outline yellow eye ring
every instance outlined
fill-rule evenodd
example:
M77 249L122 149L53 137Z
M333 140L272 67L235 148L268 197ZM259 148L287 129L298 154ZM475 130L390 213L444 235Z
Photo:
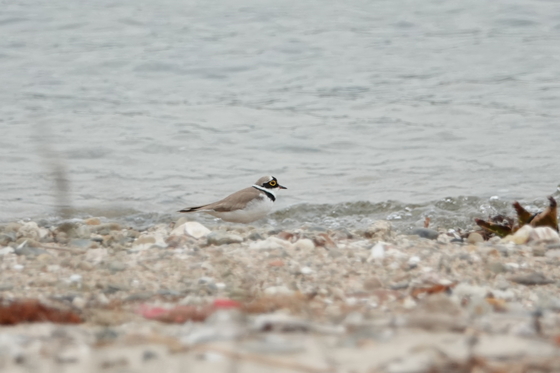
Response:
M275 180L271 180L269 183L269 185L273 187L277 185L277 184Z

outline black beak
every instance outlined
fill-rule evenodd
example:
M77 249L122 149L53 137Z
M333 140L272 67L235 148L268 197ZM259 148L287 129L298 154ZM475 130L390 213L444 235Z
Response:
M287 189L287 188L283 186L278 184L279 189Z

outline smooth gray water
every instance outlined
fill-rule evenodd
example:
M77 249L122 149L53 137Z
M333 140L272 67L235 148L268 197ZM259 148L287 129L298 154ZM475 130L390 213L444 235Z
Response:
M1 1L0 22L0 220L56 216L57 198L52 168L66 170L69 181L69 201L79 216L91 214L141 220L169 214L182 207L212 201L253 183L259 176L272 174L290 188L278 198L276 223L356 224L383 216L416 224L426 214L445 219L451 226L519 199L538 207L560 184L560 1L511 0L485 1L232 1L87 1Z

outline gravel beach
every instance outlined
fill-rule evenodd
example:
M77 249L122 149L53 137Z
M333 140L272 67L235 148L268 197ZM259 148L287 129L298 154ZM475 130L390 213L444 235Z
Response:
M0 340L0 370L7 372L175 372L509 372L560 372L560 237L549 228L527 228L515 236L485 241L473 233L466 241L457 240L452 233L423 229L412 235L400 234L387 221L379 221L362 230L328 230L316 225L289 230L233 225L208 228L184 217L171 224L159 224L141 231L99 218L73 220L53 226L31 221L7 223L0 227L0 296L2 300Z

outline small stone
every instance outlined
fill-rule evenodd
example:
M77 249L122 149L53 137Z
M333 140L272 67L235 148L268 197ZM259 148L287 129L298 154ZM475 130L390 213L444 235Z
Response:
M18 232L18 236L32 239L37 240L40 238L39 228L36 222L26 222L19 228Z
M101 224L101 220L100 219L96 217L92 217L85 220L84 223L88 225L92 225L96 226Z
M208 236L212 232L208 228L201 224L197 222L193 221L189 221L173 229L170 235L188 235L197 239Z
M145 235L147 236L142 236L137 238L134 242L133 245L132 250L137 251L147 250L156 244L156 238L152 236L149 236Z
M289 242L280 239L272 236L271 236L264 240L252 242L249 246L249 249L254 250L282 250L291 245Z
M314 273L314 270L309 267L305 266L300 268L300 273L304 275L308 275Z
M91 234L90 226L86 225L81 225L77 227L75 231L78 238L85 239L90 239L88 238L92 235Z
M59 272L61 268L61 266L57 264L47 265L47 271L52 273Z
M471 232L473 233L470 233L467 239L467 242L470 244L476 244L480 242L484 242L484 240L481 234L476 232Z
M123 229L121 225L117 223L104 223L106 224L94 225L93 225L89 227L92 233L96 233L102 235L106 235L110 234L111 231L119 231Z
M420 237L428 239L433 240L437 239L440 233L432 229L424 228L415 228L411 233Z
M403 308L404 308L409 310L415 308L417 305L416 301L412 298L413 297L408 296L403 300L402 306L403 304Z
M213 232L207 236L207 243L210 245L225 245L239 243L243 242L243 237L240 236L235 234L226 234L215 232Z
M78 274L73 274L69 277L69 281L73 283L77 283L82 281L82 275Z
M16 233L14 232L10 232L6 233L0 234L0 246L7 246L10 242L14 242L16 239Z
M547 278L541 273L533 272L533 273L511 277L509 280L523 285L544 285L556 282Z
M316 247L317 246L323 247L329 250L334 250L338 248L338 247L335 241L326 233L320 233L313 237L313 241Z
M105 248L99 248L97 249L90 249L86 252L85 259L85 260L94 264L98 264L102 262L108 255L108 250Z
M129 289L129 287L123 284L117 283L109 283L105 288L103 291L106 294L111 294L115 293L119 291L128 291Z
M125 263L118 261L110 261L107 267L111 272L118 272L126 270L128 267Z
M445 244L449 244L451 242L452 238L448 235L445 232L444 234L440 234L437 238L436 241L439 243Z
M262 240L263 238L263 236L257 232L252 232L248 237L249 240L255 241Z
M502 263L500 262L491 262L487 264L487 269L493 273L496 274L503 273L508 271L508 267Z
M411 268L416 268L421 261L420 257L416 256L411 256L413 257L410 257L407 263L410 269Z
M537 257L541 257L545 256L545 255L547 251L546 247L545 247L541 245L539 246L533 247L533 256Z
M59 233L61 232L65 233L69 237L76 237L76 230L78 226L76 223L70 222L66 222L61 224L55 229L55 232Z
M52 239L51 231L49 229L43 228L39 228L39 237L42 242L49 241L53 240Z
M370 278L365 280L363 284L364 289L368 291L370 291L378 289L383 287L383 285L381 281L378 277L372 277Z
M84 261L80 261L77 266L78 269L86 271L90 271L94 269L94 265L91 264L91 263Z
M546 257L553 258L560 258L560 249L553 249L545 252L544 256ZM534 254L534 251L533 252Z
M141 292L132 294L125 298L125 301L130 301L145 300L149 299L155 295L153 292L149 292L147 291L145 292Z
M43 253L45 254L41 254L36 257L35 260L42 263L48 263L53 261L54 259L55 258L51 255L47 253Z
M68 244L69 246L74 247L85 249L90 248L93 243L94 242L89 239L85 239L82 238L78 239L71 239Z
M213 278L204 276L206 277L200 277L197 282L199 283L197 284L211 284L215 283L215 280Z
M29 244L29 241L25 241L17 247L14 252L18 255L33 256L38 256L42 254L48 254L46 250L35 247Z
M313 250L315 247L315 245L311 239L304 238L299 240L295 242L294 247L298 250L300 250L306 252Z
M382 220L374 222L364 233L364 236L373 240L388 240L392 237L393 233L393 228L391 224L387 221Z
M285 262L283 260L279 259L277 259L270 261L268 264L269 267L283 267L285 266Z
M2 256L13 253L14 251L14 249L13 248L8 246L9 247L6 247L0 248L0 256Z
M61 244L65 244L68 243L69 239L67 233L60 231L56 231L54 237L55 241Z
M0 292L3 291L8 291L12 290L14 286L12 284L6 283L0 283Z
M385 256L385 245L387 245L383 242L378 242L378 243L374 245L371 249L371 251L370 255L367 260L367 262L378 261L382 260Z
M285 286L272 286L265 289L264 292L267 295L290 295L294 292Z
M21 228L23 224L14 222L10 222L4 227L5 232L18 232L20 228Z
M77 308L82 309L86 306L87 301L83 298L79 297L75 297L72 301L72 305Z

